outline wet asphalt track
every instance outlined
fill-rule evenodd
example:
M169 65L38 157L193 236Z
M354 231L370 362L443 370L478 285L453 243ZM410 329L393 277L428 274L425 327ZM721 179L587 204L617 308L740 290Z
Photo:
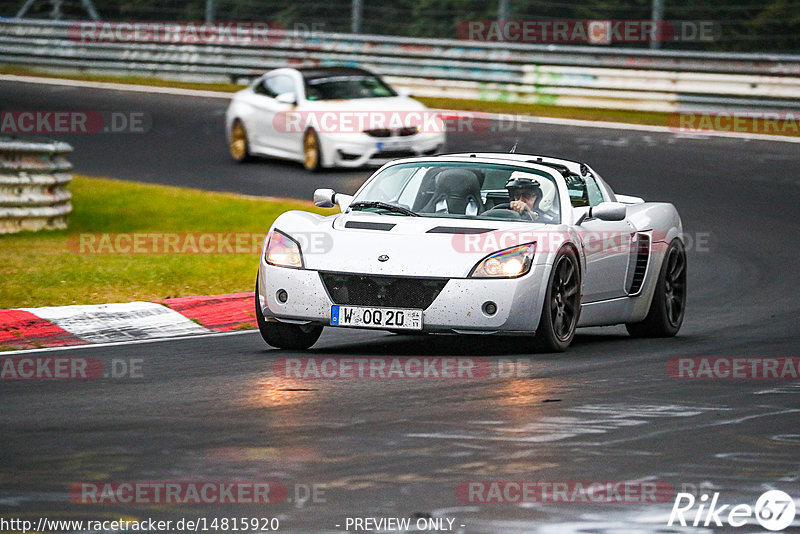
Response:
M522 134L491 132L451 137L450 150L507 150L519 136L519 152L554 154L588 161L619 192L675 203L689 235L689 306L681 334L676 339L632 341L620 327L580 331L569 353L558 355L529 355L524 341L443 336L422 338L355 331L326 331L312 353L316 356L424 355L488 356L497 361L522 360L517 376L458 381L408 380L295 381L272 376L273 361L292 354L267 349L256 333L121 346L75 349L68 354L111 359L141 359L143 378L87 381L3 381L0 385L0 513L4 516L103 518L118 514L159 518L245 516L280 516L283 532L337 532L347 516L390 517L424 513L456 519L457 532L473 533L671 531L665 524L673 504L465 504L456 499L456 486L469 480L657 480L679 489L684 485L716 488L723 503L753 503L765 489L780 488L800 500L800 381L680 381L667 377L666 362L676 356L798 356L800 301L797 208L800 204L800 151L797 144L679 137L669 134L543 126ZM1 83L0 106L4 109L66 109L141 110L153 115L153 131L138 135L63 136L76 147L75 172L256 194L309 197L315 187L330 186L351 193L368 173L344 171L309 176L296 165L267 161L237 167L227 161L221 123L225 101ZM282 481L294 502L264 506L95 506L70 504L68 486L77 481L184 480ZM291 494L295 484L323 484L325 502L298 502ZM758 525L715 531L762 532Z

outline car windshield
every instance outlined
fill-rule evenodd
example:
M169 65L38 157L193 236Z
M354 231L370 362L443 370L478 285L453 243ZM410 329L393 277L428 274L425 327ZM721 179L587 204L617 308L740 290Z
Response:
M306 98L312 100L354 99L398 96L395 91L375 76L359 75L348 75L344 76L335 76L305 80Z
M486 163L434 162L426 161L393 165L384 169L374 176L355 197L350 206L350 211L365 211L391 216L418 215L428 217L483 220L488 219L559 224L561 220L560 204L555 181L551 176L543 172L513 165ZM516 184L518 188L505 189L507 185Z

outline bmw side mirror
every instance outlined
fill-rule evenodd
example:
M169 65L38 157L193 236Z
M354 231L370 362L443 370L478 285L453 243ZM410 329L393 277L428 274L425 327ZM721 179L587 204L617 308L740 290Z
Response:
M589 217L593 217L605 221L620 221L625 219L626 215L626 208L625 204L618 202L603 202L589 209Z
M315 205L319 207L326 208L330 208L334 207L336 194L333 189L316 189L313 196L313 200Z
M297 99L295 94L290 92L286 92L288 93L283 93L276 96L275 100L280 103L293 105L297 103Z

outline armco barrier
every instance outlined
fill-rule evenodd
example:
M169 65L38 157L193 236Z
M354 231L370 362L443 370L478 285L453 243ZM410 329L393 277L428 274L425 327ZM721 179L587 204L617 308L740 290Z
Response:
M72 168L63 156L73 150L67 143L32 139L22 139L0 136L0 234L18 232L24 230L60 229L67 227L67 216L72 210L70 201L71 195L67 188L72 176L66 172Z
M270 33L270 38L260 43L173 44L145 42L106 42L80 41L79 22L18 20L0 20L0 63L56 68L208 80L248 80L270 69L282 66L359 65L378 72L397 85L410 88L414 94L422 96L511 101L577 106L664 111L690 108L709 109L717 108L774 109L795 108L800 100L800 55L685 52L586 46L505 43L322 33L306 35Z

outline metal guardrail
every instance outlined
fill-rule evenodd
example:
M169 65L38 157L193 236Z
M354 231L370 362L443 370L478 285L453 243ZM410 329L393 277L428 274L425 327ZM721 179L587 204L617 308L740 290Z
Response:
M45 229L62 229L67 227L67 215L72 211L71 194L66 188L71 180L71 175L67 173L73 166L63 157L72 151L72 147L66 143L44 140L0 136L0 234L14 233L25 230L34 231Z
M390 82L411 88L414 94L422 96L512 101L574 106L663 111L724 108L767 109L795 108L800 100L800 55L684 52L580 46L483 42L322 33L302 36L272 32L267 42L257 44L239 43L176 44L143 42L95 42L76 38L79 23L6 19L0 22L0 62L43 67L210 80L247 80L275 67L339 64L364 66L385 76Z

